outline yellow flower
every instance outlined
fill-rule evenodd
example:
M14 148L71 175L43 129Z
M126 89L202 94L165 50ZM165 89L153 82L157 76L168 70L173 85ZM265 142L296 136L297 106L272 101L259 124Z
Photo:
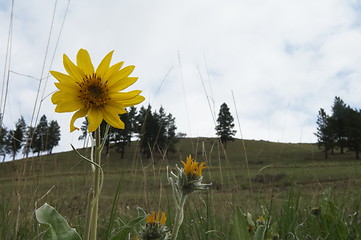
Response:
M155 215L155 212L153 212L149 215L147 216L146 221L146 222L150 224L157 223L161 225L165 225L166 221L166 216L164 212L159 212L158 210L157 215Z
M128 66L121 69L123 61L110 66L113 51L109 52L104 58L95 71L88 52L84 49L80 49L77 54L76 60L77 66L69 59L67 55L63 54L63 64L68 75L55 71L49 71L59 82L55 83L56 87L60 90L54 93L51 99L53 103L57 105L55 111L60 113L65 112L75 112L70 122L70 130L71 132L77 129L74 125L75 120L82 117L87 116L88 122L88 131L92 132L96 130L103 120L115 128L124 129L124 123L120 120L119 115L126 113L125 107L133 106L144 101L144 97L140 95L141 90L135 90L128 92L120 92L137 81L138 77L129 77L135 67L133 66Z
M190 155L186 158L186 162L182 161L181 162L183 163L184 167L184 171L186 175L191 175L196 177L200 177L202 174L203 169L208 168L205 166L205 162L200 163L200 164L196 161L192 159L191 155Z

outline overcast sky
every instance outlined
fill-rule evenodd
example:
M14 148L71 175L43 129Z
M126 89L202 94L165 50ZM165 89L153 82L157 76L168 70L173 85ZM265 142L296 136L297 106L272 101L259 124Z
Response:
M38 78L47 77L49 69L64 72L61 54L66 53L73 61L80 47L88 50L96 67L108 51L114 50L113 63L125 60L125 65L136 65L133 75L140 78L130 89L141 89L146 99L143 105L151 104L155 110L162 106L176 117L177 131L193 137L204 136L215 136L214 119L218 114L220 105L226 101L236 122L237 138L241 137L239 125L244 139L259 139L283 142L315 142L316 121L318 110L324 107L329 114L335 96L339 96L353 108L361 108L361 2L357 0L187 0L180 1L164 0L71 0L61 33L60 31L67 8L68 0L15 0L14 5L11 45L11 55L8 97L4 115L4 126L14 129L14 124L21 115L30 123L39 86L39 80L19 75L14 72ZM69 143L77 145L80 132L69 133L69 122L72 114L56 113L48 95L55 91L54 78L50 77L41 81L39 100L43 99L39 113L47 116L49 121L55 119L61 124L62 141L56 151L69 150ZM1 87L3 87L5 62L11 12L11 0L0 0L0 55ZM55 3L56 7L47 55L46 52Z

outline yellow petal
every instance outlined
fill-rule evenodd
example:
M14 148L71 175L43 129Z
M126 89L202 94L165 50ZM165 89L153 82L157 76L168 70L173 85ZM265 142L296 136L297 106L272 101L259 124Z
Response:
M124 107L121 103L110 100L105 106L104 104L104 108L109 112L111 112L115 114L123 114L127 112Z
M88 112L88 124L89 122L88 128L88 132L94 132L100 125L103 119L103 114L101 109L99 108L90 108Z
M163 211L162 214L161 219L159 223L162 225L165 225L166 221L166 215Z
M52 95L51 100L53 104L56 104L60 101L63 94L62 92L58 91L57 91Z
M108 111L108 108L104 108L103 111L104 120L110 125L115 128L122 129L126 128L124 122L122 122L118 114L115 112Z
M57 103L57 105L55 109L55 112L60 112L58 113L67 112L72 112L78 110L83 107L84 107L84 105L81 101L69 98L68 99L62 100L63 101Z
M142 92L139 90L132 90L134 91L127 92L123 92L109 93L109 96L112 100L117 101L124 101L132 99L139 95Z
M85 76L83 71L70 60L66 54L64 54L63 57L63 62L65 70L66 70L70 77L71 77L79 81L81 81Z
M80 49L77 54L77 64L80 69L82 69L86 76L90 76L94 73L94 69L93 65L91 61L91 59L88 52L84 49Z
M50 72L53 76L54 77L60 82L65 82L70 84L74 84L74 86L77 85L73 79L68 75L55 71L50 71Z
M97 77L98 76L102 78L109 68L109 67L112 57L114 51L112 51L108 53L103 59L96 70Z
M76 96L60 91L55 92L52 96L51 99L51 100L53 104L57 104L65 101L69 99L70 100L75 101L79 101L80 99Z
M88 109L84 108L82 109L78 110L80 111L75 112L71 119L70 124L70 132L73 132L75 130L79 130L79 128L75 127L74 124L75 120L82 117L86 116L86 115L88 111Z
M68 84L70 83L65 83L59 82L61 83L54 83L57 88L61 91L65 93L67 93L75 96L79 96L80 94L80 87L78 85Z
M104 80L107 80L108 79L120 69L124 63L125 62L119 62L115 64L110 67L106 72L103 77Z
M146 99L143 96L139 95L131 99L123 101L120 101L120 102L124 107L128 107L136 105L144 101Z
M112 85L109 85L109 90L112 92L117 92L123 90L128 87L135 83L138 79L138 77L130 77L119 80Z
M111 86L124 78L128 77L133 71L135 67L136 66L131 65L122 69L115 73L108 79L109 85L110 88Z

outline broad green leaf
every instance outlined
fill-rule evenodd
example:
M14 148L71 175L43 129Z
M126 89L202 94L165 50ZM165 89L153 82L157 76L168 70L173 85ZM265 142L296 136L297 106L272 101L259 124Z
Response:
M264 240L265 237L266 227L265 225L261 225L257 227L253 240Z
M81 240L81 238L74 228L71 228L64 217L59 214L56 209L46 203L35 211L36 218L39 223L45 225L49 227L44 235L42 239L49 240Z

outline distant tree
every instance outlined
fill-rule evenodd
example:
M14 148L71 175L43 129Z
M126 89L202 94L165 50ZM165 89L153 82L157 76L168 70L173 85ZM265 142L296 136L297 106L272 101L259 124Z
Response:
M6 141L6 152L10 154L12 157L14 161L16 156L16 155L20 150L22 147L23 142L26 129L26 124L24 118L21 116L15 125L15 129L14 130L10 130L7 136Z
M178 132L176 135L176 137L177 139L184 138L188 135L186 133Z
M346 134L347 130L346 121L348 111L348 107L341 98L336 96L332 107L332 113L333 125L336 138L336 141L337 145L340 149L341 154L345 153L344 152L344 148L346 147L347 143L347 138Z
M128 113L126 113L119 116L124 123L126 128L122 129L112 128L109 137L110 142L114 144L112 145L117 149L115 150L121 154L121 159L123 159L124 158L126 146L128 145L131 140L131 136L129 128L130 128L129 124Z
M168 115L165 111L163 107L160 107L159 111L152 112L150 104L147 109L143 107L141 108L137 117L137 121L140 127L138 131L139 133L141 149L141 152L149 158L153 151L158 151L164 154L175 151L174 145L177 140L175 131L177 128L175 124L175 118L169 113Z
M37 153L38 157L40 154L40 153L47 150L47 144L48 130L49 126L48 123L47 118L44 114L40 119L39 123L38 124L35 129L35 132L32 147L33 153Z
M125 128L127 129L130 140L136 137L137 129L138 128L137 115L138 113L136 107L133 106L126 110L129 111L125 114L121 115L121 120L123 120L124 121L126 125ZM128 145L130 143L129 141ZM123 119L122 117L123 115Z
M55 120L51 120L53 121L50 121L47 133L47 139L46 150L51 154L54 147L59 145L60 137L61 136L60 131L60 127L57 121Z
M2 156L2 162L6 161L5 160L6 154L6 144L7 146L6 138L8 134L8 130L4 127L1 127L0 125L0 156Z
M236 131L232 129L234 128L234 122L233 124L234 119L231 114L229 109L226 103L223 103L220 108L219 114L217 119L216 134L216 135L220 137L221 142L225 144L225 146L228 141L234 141L233 137L236 133Z
M360 110L348 108L347 110L346 125L347 146L351 151L355 151L356 157L356 159L359 159L359 153L361 149L361 114Z
M88 134L88 122L86 117L85 119L82 123L81 127L80 128L82 134L78 137L78 140L83 140L83 147L84 149L86 145L86 141Z
M25 143L23 149L23 153L25 157L29 157L28 156L32 148L33 143L36 138L35 133L35 128L31 126L28 126L26 131L25 132Z
M317 123L318 127L317 128L317 132L314 134L317 136L319 149L320 148L324 148L325 155L325 159L327 159L329 150L333 153L333 151L335 144L335 138L336 140L334 125L333 118L329 117L326 113L324 109L320 108L317 119Z
M167 150L167 154L169 152L174 152L176 151L175 147L175 143L176 143L180 140L175 136L177 136L176 131L177 128L175 124L175 117L173 117L173 115L169 113L166 117L166 124L165 128L166 128L165 136L166 140L166 144L165 149Z
M138 129L139 136L140 140L140 152L148 158L150 158L153 150L154 150L155 144L157 140L159 125L156 118L153 115L150 104L147 108L141 107L139 111L139 113L137 117L137 121L140 123Z

